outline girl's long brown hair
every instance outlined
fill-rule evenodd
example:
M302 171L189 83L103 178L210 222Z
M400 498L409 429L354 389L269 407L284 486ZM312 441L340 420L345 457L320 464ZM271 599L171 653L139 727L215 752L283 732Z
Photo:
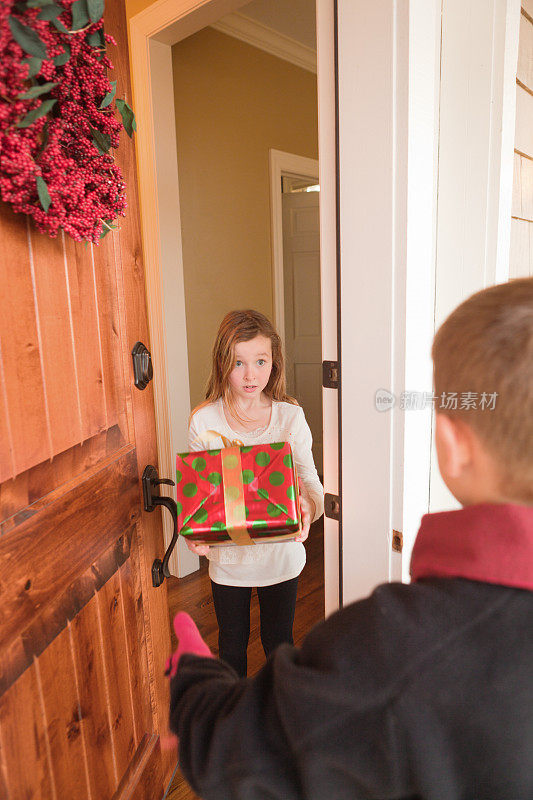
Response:
M287 394L284 359L281 340L268 318L257 311L249 309L228 312L221 323L213 347L211 372L206 389L206 400L192 411L191 418L197 410L222 397L226 406L234 417L242 422L249 421L238 413L229 382L229 376L235 365L235 345L240 342L249 341L260 335L270 339L272 351L272 371L267 385L263 391L271 400L284 401L298 406L298 402Z

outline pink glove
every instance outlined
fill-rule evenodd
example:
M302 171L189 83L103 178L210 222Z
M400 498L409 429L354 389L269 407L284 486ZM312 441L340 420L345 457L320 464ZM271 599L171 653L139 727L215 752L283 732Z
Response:
M189 653L206 657L213 657L213 655L201 636L196 625L190 615L182 611L175 616L173 623L175 632L178 639L178 647L171 657L167 658L165 673L167 676L174 677L177 671L179 659L185 653Z

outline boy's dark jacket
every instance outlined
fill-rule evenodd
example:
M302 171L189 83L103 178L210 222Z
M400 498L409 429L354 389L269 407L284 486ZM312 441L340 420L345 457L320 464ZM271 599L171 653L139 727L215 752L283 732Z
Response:
M230 667L217 660L184 655L171 686L171 726L180 738L180 764L183 772L203 800L280 799L338 800L420 798L427 800L533 800L533 507L480 505L424 517L413 553L411 568L413 584L383 584L368 598L347 607L313 629L300 649L281 645L255 679L239 680Z

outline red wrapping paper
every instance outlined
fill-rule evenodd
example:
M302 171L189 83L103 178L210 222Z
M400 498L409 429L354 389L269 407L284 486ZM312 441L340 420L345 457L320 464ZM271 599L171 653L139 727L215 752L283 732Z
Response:
M178 532L194 542L218 546L235 544L227 530L232 528L231 521L227 519L227 498L242 488L244 502L243 525L253 542L283 541L293 539L301 528L301 518L297 476L290 445L285 442L232 448L232 452L240 452L239 470L228 470L222 460L230 450L220 449L178 454L176 474L178 521ZM228 485L228 475L240 475L241 487Z

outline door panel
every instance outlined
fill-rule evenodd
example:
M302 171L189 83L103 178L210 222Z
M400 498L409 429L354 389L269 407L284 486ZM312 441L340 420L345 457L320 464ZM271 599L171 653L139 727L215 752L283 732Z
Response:
M124 174L128 195L128 217L97 248L60 236L54 241L38 233L26 218L0 206L0 264L14 265L2 287L0 330L0 550L0 798L37 798L161 798L175 761L175 754L161 752L159 737L168 715L168 687L163 672L170 645L166 587L151 588L151 562L164 551L160 515L141 512L140 474L147 463L157 464L152 387L142 392L134 388L130 350L139 339L149 346L137 201L134 148L125 133L114 156ZM130 98L124 7L119 0L107 0L105 30L116 38L119 47L110 47L118 96Z
M285 301L285 344L287 360L287 381L288 393L296 398L303 408L313 436L313 457L319 473L323 472L322 413L322 376L320 280L319 202L319 192L297 192L282 194L284 295Z

